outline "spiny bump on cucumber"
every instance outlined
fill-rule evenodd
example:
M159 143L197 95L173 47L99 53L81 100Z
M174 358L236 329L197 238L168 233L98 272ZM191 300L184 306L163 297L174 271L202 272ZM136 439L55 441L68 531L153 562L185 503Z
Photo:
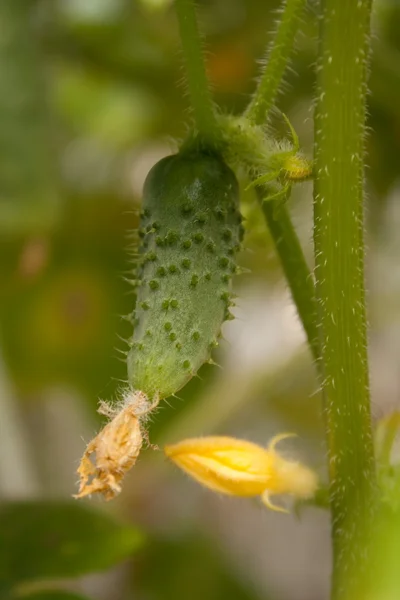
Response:
M137 289L135 315L139 320L135 328L127 360L129 385L134 390L140 390L150 399L157 397L161 399L172 395L185 385L188 381L210 357L212 349L218 345L217 339L224 320L232 318L229 312L231 279L236 270L235 256L239 250L243 232L238 202L238 185L234 174L217 155L187 152L167 157L157 163L150 172L145 182L139 234L139 266L140 283Z

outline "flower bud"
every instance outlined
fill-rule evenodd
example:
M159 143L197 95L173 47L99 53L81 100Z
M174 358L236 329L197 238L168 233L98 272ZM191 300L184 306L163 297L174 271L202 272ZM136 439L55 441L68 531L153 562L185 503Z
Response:
M200 483L213 490L227 494L241 496L254 496L261 495L264 503L269 507L276 510L283 510L271 504L269 497L274 494L288 494L303 499L313 496L318 486L317 477L313 471L300 463L287 460L278 454L275 450L276 443L292 434L283 434L273 438L267 449L250 442L228 437L209 437L189 439L165 448L165 454L181 468Z

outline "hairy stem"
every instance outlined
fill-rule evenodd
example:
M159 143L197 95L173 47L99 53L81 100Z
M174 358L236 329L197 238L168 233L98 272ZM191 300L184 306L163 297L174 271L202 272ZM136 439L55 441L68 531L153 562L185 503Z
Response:
M311 352L318 366L320 355L318 330L316 322L314 278L306 262L299 240L292 223L287 208L282 205L277 209L272 202L262 202L266 195L260 187L256 191L262 203L262 208L278 254L300 318L303 325Z
M308 267L299 241L291 220L287 207L283 205L277 211L273 202L262 202L268 196L268 190L259 186L256 192L262 204L263 211L295 303L306 334L312 355L316 360L320 358L319 341L315 320L314 282L313 277ZM306 0L287 0L283 7L280 20L278 21L272 44L267 55L267 60L256 91L252 100L247 108L245 116L254 124L259 125L267 122L271 110L275 103L282 80L293 49L293 40L299 25L302 11L306 5Z
M265 123L272 107L274 106L287 64L293 49L293 40L299 25L300 18L302 10L306 4L306 0L287 0L282 10L281 18L278 22L271 47L267 55L267 60L259 81L256 91L246 111L246 116L252 123L259 124Z
M199 31L197 23L194 0L175 0L176 13L178 18L180 35L186 68L188 85L191 103L198 132L207 141L212 142L217 135L217 125L210 91L206 73Z
M316 172L314 210L314 224L316 291L321 340L324 396L330 475L330 495L334 562L333 571L333 598L344 600L358 596L367 562L369 531L374 503L375 473L370 413L364 291L363 194L363 161L364 147L367 61L369 44L371 0L323 0L319 50L318 93L315 120L315 136Z

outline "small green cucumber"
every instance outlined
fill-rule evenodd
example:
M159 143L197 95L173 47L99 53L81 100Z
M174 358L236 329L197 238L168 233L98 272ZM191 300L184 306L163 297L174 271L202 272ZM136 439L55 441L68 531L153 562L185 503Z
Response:
M239 210L238 183L232 170L218 156L199 153L181 153L164 158L151 169L145 182L139 234L140 238L136 306L132 317L134 331L127 359L129 384L133 389L142 391L150 398L166 398L181 389L210 357L212 349L216 344L223 322L230 317L230 281L236 270L236 257L243 234L242 220Z

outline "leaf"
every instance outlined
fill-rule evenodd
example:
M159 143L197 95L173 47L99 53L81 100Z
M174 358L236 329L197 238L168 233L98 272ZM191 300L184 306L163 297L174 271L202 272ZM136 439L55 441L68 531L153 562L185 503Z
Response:
M88 597L68 591L62 590L53 590L49 589L51 590L36 591L28 594L12 596L11 600L90 600Z
M71 502L44 501L7 502L0 507L0 582L19 582L28 580L76 576L95 571L100 571L108 568L127 557L141 545L143 538L135 528L117 522L108 515L80 504Z
M33 25L34 17L29 3L19 0L0 3L0 18L3 34L0 41L0 144L0 227L2 232L23 233L38 233L49 230L56 222L59 208L56 187L56 170L50 137L50 121L48 113L45 75L38 41Z
M399 566L400 544L400 515L398 499L395 506L388 504L388 498L384 498L383 502L375 515L373 536L370 548L370 563L367 575L365 588L366 592L362 598L366 600L393 600L399 598L400 592L400 577Z
M162 598L162 600L174 600L182 598L190 598L190 600L219 600L223 599L236 600L256 600L258 596L256 590L250 583L242 580L240 574L226 560L221 550L215 545L215 541L208 539L198 531L172 539L153 538L135 564L135 577L136 589L140 591L140 597L149 598Z

